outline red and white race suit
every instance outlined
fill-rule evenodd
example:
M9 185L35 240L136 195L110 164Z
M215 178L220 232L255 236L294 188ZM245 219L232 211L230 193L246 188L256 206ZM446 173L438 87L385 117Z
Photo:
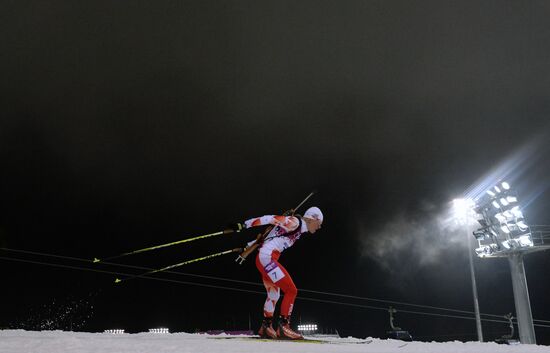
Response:
M287 271L278 261L281 253L285 250L293 245L300 237L304 233L308 231L306 223L298 218L293 216L286 216L268 215L251 219L244 222L247 228L271 224L275 226L266 237L259 250L256 260L256 266L261 274L263 282L267 292L267 297L264 307L264 317L273 317L276 304L280 296L280 289L285 293L280 311L281 315L286 317L291 315L293 306L297 293L297 289L290 275Z

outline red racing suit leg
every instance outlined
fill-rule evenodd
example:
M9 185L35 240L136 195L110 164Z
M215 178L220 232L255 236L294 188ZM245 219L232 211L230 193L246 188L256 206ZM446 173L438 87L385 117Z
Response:
M267 292L267 298L264 307L264 317L273 317L276 304L280 296L280 290L284 292L284 297L281 306L280 312L281 316L287 317L291 315L295 299L297 295L297 289L289 273L278 261L280 254L278 251L273 251L271 255L271 262L265 266L260 261L260 257L259 252L256 258L256 266L260 273Z

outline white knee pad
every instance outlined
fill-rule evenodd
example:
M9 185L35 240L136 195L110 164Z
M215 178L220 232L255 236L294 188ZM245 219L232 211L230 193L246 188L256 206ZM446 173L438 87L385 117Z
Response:
M278 288L270 288L270 289L268 292L268 299L273 300L273 301L277 302L280 297L280 289Z
M273 313L277 302L280 297L280 289L270 288L266 301L264 305L264 311L266 312Z

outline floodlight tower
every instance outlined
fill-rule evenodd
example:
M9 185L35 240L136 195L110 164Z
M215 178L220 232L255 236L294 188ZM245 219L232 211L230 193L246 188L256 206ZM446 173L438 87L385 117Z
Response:
M453 202L453 212L455 220L458 224L466 229L466 234L469 258L470 272L471 277L474 308L478 341L483 343L483 337L480 313L478 299L478 295L473 262L472 245L470 234L470 227L475 215L473 209L475 205L474 201L470 199L455 199Z
M548 250L550 246L543 244L534 245L531 229L526 223L517 198L512 192L510 186L507 182L500 182L476 200L477 204L475 210L478 216L478 222L482 227L472 233L477 240L479 246L475 251L480 258L490 258L507 257L509 261L514 295L520 342L526 344L536 344L536 340L523 261L524 255L541 250Z

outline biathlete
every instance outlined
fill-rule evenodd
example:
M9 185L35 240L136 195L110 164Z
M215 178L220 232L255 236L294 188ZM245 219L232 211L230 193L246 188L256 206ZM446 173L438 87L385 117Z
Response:
M291 329L290 324L290 318L297 293L297 289L288 271L280 264L279 259L282 252L292 246L305 232L314 233L320 229L323 221L323 215L320 209L316 207L311 207L304 213L303 217L297 216L286 216L268 215L247 220L242 224L236 224L238 228L249 228L266 225L274 225L273 229L268 233L259 249L256 259L256 266L261 275L267 294L263 310L263 321L258 333L262 338L283 339L304 339L301 334ZM281 305L277 332L273 327L273 317L276 305L280 297L281 289L285 295Z

